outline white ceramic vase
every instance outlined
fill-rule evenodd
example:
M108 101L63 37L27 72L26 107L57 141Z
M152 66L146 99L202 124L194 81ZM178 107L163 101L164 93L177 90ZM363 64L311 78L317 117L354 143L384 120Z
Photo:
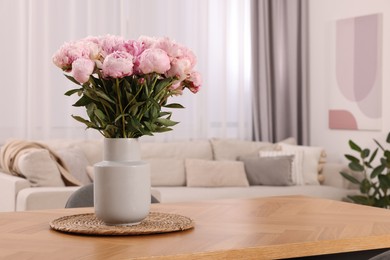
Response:
M151 194L150 167L148 163L140 159L140 147L137 139L129 138L104 138L103 161L94 165L94 204L96 216L108 225L135 225L140 223L149 214L151 199Z

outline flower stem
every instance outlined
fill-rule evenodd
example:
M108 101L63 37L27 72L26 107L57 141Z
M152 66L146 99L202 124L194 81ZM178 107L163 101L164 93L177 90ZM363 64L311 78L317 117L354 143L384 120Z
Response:
M126 134L125 121L124 113L122 105L120 92L119 83L119 79L116 79L116 84L117 94L119 105L120 112L122 116L122 124L123 138L127 138Z

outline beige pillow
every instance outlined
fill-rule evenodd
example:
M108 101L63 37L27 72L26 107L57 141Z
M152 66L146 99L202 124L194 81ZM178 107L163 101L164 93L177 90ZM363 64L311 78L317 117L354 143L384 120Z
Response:
M74 148L61 149L57 151L56 152L56 153L64 163L70 174L74 176L80 183L84 185L92 183L91 182L91 180L87 173L86 167L90 164L84 153L81 149L77 147L72 147Z
M324 149L321 147L308 146L292 145L281 143L279 144L283 151L289 152L302 151L303 153L303 162L302 166L304 183L307 184L312 184L316 185L320 184L318 178L318 172L320 159Z
M291 137L284 139L278 142L279 143L283 143L293 145L297 145L297 142L295 138L294 137Z
M60 187L65 186L63 181L59 170L56 163L52 159L48 150L44 149L31 149L30 151L25 153L21 155L18 161L18 167L20 171L30 182L32 187Z
M217 161L194 159L185 159L185 165L187 181L187 186L192 187L248 187L249 185L245 172L244 163L240 161Z
M240 156L257 155L259 150L263 150L268 149L272 150L275 146L274 144L267 142L263 142L247 141L235 139L224 139L212 138L211 141L215 161L216 160L237 160Z
M151 171L151 186L186 186L186 178L185 173L184 160L180 159L159 159L155 158L157 159L152 159L144 160L150 163Z
M144 160L158 158L162 158L166 159L171 158L180 159L193 158L211 160L213 159L212 149L209 141L198 140L196 141L188 141L166 142L144 142L140 141L141 157Z

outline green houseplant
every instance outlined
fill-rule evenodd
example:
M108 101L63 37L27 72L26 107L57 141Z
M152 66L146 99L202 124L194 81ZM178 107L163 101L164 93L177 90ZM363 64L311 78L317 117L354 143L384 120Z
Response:
M349 168L353 173L343 171L339 173L350 182L359 186L361 194L348 196L347 199L355 203L372 206L383 208L390 208L390 150L384 148L375 138L374 141L378 147L372 151L367 148L362 148L350 139L349 144L350 148L358 154L358 156L347 154L345 156L349 161ZM386 141L389 145L390 141L390 132L387 136ZM378 154L381 156L379 160L375 160Z

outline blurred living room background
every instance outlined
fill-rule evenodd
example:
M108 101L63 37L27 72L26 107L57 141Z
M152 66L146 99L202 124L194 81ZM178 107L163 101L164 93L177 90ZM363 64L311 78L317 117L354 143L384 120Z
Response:
M101 138L97 132L92 130L85 131L85 126L74 120L71 115L85 115L84 109L71 106L77 97L68 97L63 94L74 86L51 61L52 54L65 42L91 36L110 34L136 39L142 35L161 37L166 36L192 49L197 57L197 68L203 76L203 86L195 96L189 92L174 98L187 108L180 110L174 110L172 119L180 122L173 131L144 138L148 140L189 140L216 137L277 142L291 136L297 139L300 144L325 147L329 160L343 160L343 154L349 151L348 140L352 138L364 146L374 146L372 139L384 140L390 128L390 104L385 99L390 96L390 56L389 52L390 2L386 0L270 0L64 0L0 0L0 32L2 36L1 47L0 80L0 145L10 138L41 140L50 139L84 139ZM381 98L378 102L382 113L379 128L351 130L329 128L328 115L331 96L330 90L336 84L333 60L334 50L334 24L341 19L372 15L380 14L380 71L379 75Z

